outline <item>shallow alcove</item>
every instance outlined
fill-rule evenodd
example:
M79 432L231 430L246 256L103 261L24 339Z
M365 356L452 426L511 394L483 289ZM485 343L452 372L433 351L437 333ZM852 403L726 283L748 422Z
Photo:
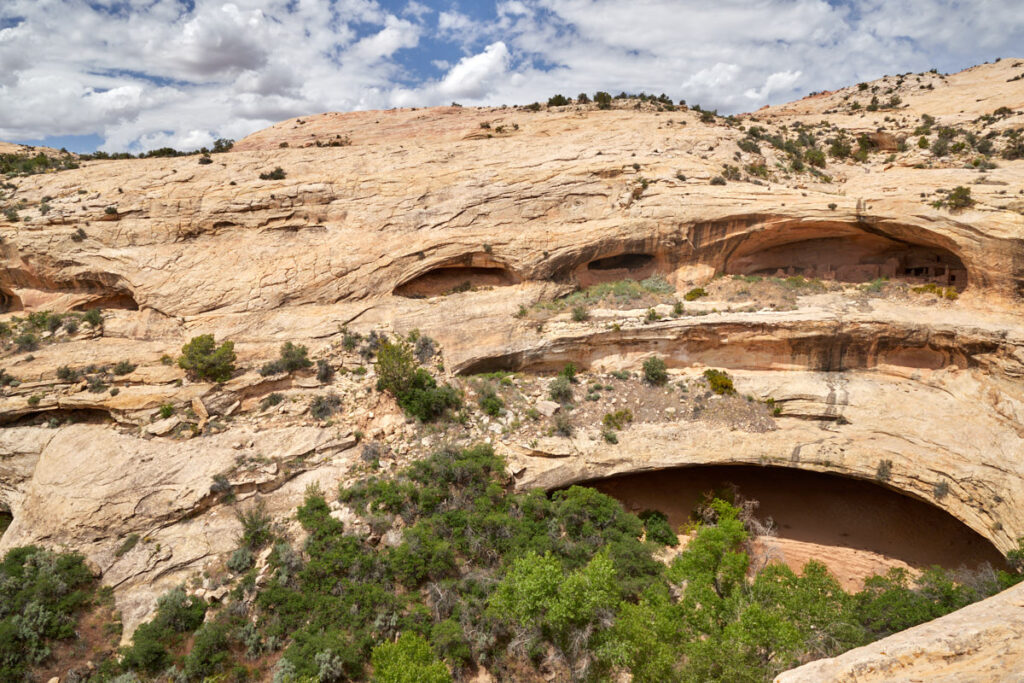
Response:
M486 288L513 285L521 282L521 278L503 264L495 260L485 253L475 253L433 267L396 287L393 292L397 296L416 298L431 297L471 290L477 288Z
M810 558L823 562L846 587L856 587L867 577L896 565L922 568L936 564L953 570L962 566L973 569L986 562L998 567L1005 566L1003 555L986 539L940 508L869 481L796 469L737 465L733 466L696 466L619 476L585 483L621 501L627 509L636 512L654 508L666 514L675 529L690 521L690 514L706 492L735 490L743 497L760 502L755 516L762 520L770 517L776 525L777 537L758 542L759 560L777 558L798 570Z
M606 282L613 282L626 279L641 280L654 275L659 270L658 259L653 254L638 252L630 252L593 259L583 266L576 269L575 278L581 286L585 287Z
M13 521L13 516L10 510L0 509L0 538L1 538Z
M36 410L29 409L23 412L11 412L0 418L0 424L4 427L51 426L65 424L110 424L114 421L109 411L101 408L43 408Z
M756 234L742 241L726 259L723 270L726 274L777 276L799 276L846 282L867 282L880 278L923 284L930 283L964 289L968 283L967 269L961 259L951 251L938 246L914 243L863 230L849 225L840 226L768 231Z
M588 270L618 270L622 269L631 270L641 270L650 266L654 260L653 256L648 254L628 253L604 258L596 259L587 264Z
M105 309L139 310L139 305L133 296L127 292L112 292L93 299L88 302L74 307L74 310Z

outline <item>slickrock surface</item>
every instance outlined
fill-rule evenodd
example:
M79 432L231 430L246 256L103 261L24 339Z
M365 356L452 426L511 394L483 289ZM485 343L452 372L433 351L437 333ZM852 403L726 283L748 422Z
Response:
M910 683L920 681L950 683L968 681L975 683L1011 681L1020 680L1024 670L1024 640L1020 637L1024 629L1024 588L1017 586L1002 593L948 615L830 659L816 661L776 676L775 683L814 683L825 681L868 683L876 681L890 683Z
M194 590L215 590L209 579L235 545L237 506L262 499L284 524L310 482L329 490L362 471L365 441L381 445L385 470L450 441L490 440L507 457L515 486L552 488L611 475L694 464L773 465L872 480L946 511L1006 553L1024 532L1024 161L1000 158L1024 118L1024 61L1005 59L957 74L892 77L728 120L634 100L547 109L454 107L308 116L279 123L200 163L200 157L83 162L79 169L9 179L0 200L19 220L0 214L0 318L17 332L30 312L103 309L103 324L42 330L37 350L5 338L1 365L12 378L0 397L0 507L14 516L0 549L31 543L82 550L115 591L128 636L167 587L189 580ZM802 681L847 676L902 677L954 680L958 672L1022 668L1020 590L813 667ZM347 335L415 331L435 339L440 350L428 366L463 387L473 411L468 425L430 431L406 420L391 398L374 390L374 370ZM235 341L240 371L224 385L189 381L172 359L198 333ZM634 304L593 303L583 321L553 300L582 286L663 277L674 293ZM549 374L571 361L585 380L615 387L588 402L580 385L573 438L550 435ZM770 137L797 138L797 123L825 150L830 138L870 136L874 147L865 160L828 158L824 168L798 170ZM978 167L972 147L939 156L918 144L922 113L960 130L954 141L990 138L994 168ZM322 383L311 371L262 377L258 370L289 340L344 371ZM501 388L510 412L492 420L475 410L476 372L521 372ZM673 382L667 391L612 377L654 355L666 358ZM612 444L602 438L601 415L627 405L638 418ZM740 397L712 396L699 376L707 366L729 371ZM341 411L324 421L309 415L310 400L330 392L341 398ZM956 186L969 187L972 207L935 206ZM901 103L866 112L872 96ZM698 285L709 295L672 305ZM882 461L891 463L891 477L877 477ZM285 178L259 179L279 166Z

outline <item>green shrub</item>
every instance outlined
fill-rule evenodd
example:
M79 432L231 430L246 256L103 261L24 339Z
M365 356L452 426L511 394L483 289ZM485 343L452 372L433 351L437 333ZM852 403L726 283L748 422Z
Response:
M831 141L828 152L831 157L838 159L846 159L852 154L852 148L848 140L842 136Z
M125 360L117 362L113 368L113 373L119 376L129 374L137 368L137 365Z
M50 656L52 641L76 637L74 615L89 602L94 580L82 556L76 553L60 554L32 546L11 548L0 563L0 681L28 681L29 669L45 662Z
M572 384L568 377L561 375L554 379L549 387L549 394L552 400L562 403L567 403L571 401L573 397L573 393Z
M726 179L721 176L713 176L710 181L710 185L718 185L716 186L726 185L727 183Z
M590 315L586 307L582 305L577 305L572 308L571 316L573 321L578 322L583 322L589 319Z
M394 643L382 643L373 648L371 659L374 670L374 680L380 683L450 683L452 679L448 670L433 652L429 644L422 636L407 631Z
M615 567L607 551L601 550L584 566L567 572L557 557L548 552L542 556L532 551L516 560L505 577L495 590L488 609L496 618L544 635L555 647L576 678L586 669L590 641L600 642L601 632L608 628L605 615L613 610L620 596Z
M594 96L594 101L600 110L606 110L611 108L612 101L612 97L609 93L602 91L597 91Z
M284 397L281 393L273 392L260 401L260 405L261 409L265 410L270 407L276 406L282 402Z
M326 420L341 408L341 399L335 394L329 393L315 397L310 404L310 415L316 419L322 421Z
M178 359L178 365L188 373L190 377L220 382L229 380L235 369L234 363L236 359L233 349L234 343L227 340L217 347L213 335L206 334L195 337L182 347L182 354Z
M611 413L606 413L602 420L602 424L606 427L617 430L621 430L628 423L632 422L633 416L631 410L624 408Z
M273 170L269 172L260 173L259 178L262 180L281 180L285 179L286 175L285 171L279 166Z
M577 381L576 374L577 376L577 367L572 363L568 363L559 371L558 376L563 377L571 382L575 384Z
M968 208L974 205L975 201L971 196L971 191L968 187L958 186L949 192L946 203L950 209L959 209Z
M554 106L564 106L569 104L570 102L568 99L560 94L556 94L548 99L547 104L549 107Z
M242 531L238 541L240 547L251 551L255 551L265 546L273 540L272 518L267 510L264 501L260 501L246 509L236 511L236 517L242 527Z
M280 349L280 356L278 360L266 363L262 368L260 372L262 376L267 376L284 372L290 373L311 367L313 362L308 358L308 352L306 347L301 345L295 345L290 341L284 343Z
M668 378L666 362L658 357L651 357L644 361L643 366L644 379L649 383L655 385L661 385L665 384Z
M690 290L683 296L686 301L694 301L699 298L707 296L707 293L705 289L701 287L697 287Z
M15 346L19 352L33 351L39 348L39 339L36 335L29 332L23 332L14 339Z
M559 413L553 417L553 425L554 433L560 436L567 437L571 437L574 432L574 426L573 426L570 418L564 413Z
M317 371L316 376L318 381L325 384L331 382L335 373L334 369L327 360L321 359L317 359Z
M154 623L160 627L178 633L185 633L193 631L202 623L206 610L205 602L197 596L190 596L186 594L183 587L178 587L167 592L158 599L157 614Z
M639 518L643 521L647 539L661 545L673 547L678 546L678 536L672 528L665 513L655 510L645 510L639 514Z
M825 154L822 150L815 148L811 148L806 151L803 158L812 166L820 168L824 168L826 165L826 158Z
M205 623L196 631L190 651L183 661L182 671L188 680L195 681L207 680L229 656L228 626L220 623Z
M166 593L158 599L157 614L153 620L140 625L133 634L132 645L122 651L122 666L127 669L141 670L153 674L164 669L172 661L168 648L181 640L181 634L192 632L202 624L206 610L205 601L195 596L188 596L181 586Z
M246 546L235 550L229 558L226 563L227 568L231 571L237 574L241 574L249 570L254 565L254 560L252 552Z
M755 140L750 138L743 138L738 141L737 144L740 150L752 154L761 154L761 149Z
M411 346L403 339L394 343L386 341L381 342L378 347L376 368L378 377L377 388L392 394L405 412L423 422L428 422L441 417L462 406L462 399L458 392L448 384L439 387L436 381L425 369L418 367Z
M94 309L90 309L83 315L82 320L88 324L94 329L99 328L102 324L102 315L100 309Z
M387 391L397 398L409 391L412 386L417 368L417 364L410 345L402 339L394 343L385 341L379 345L377 351L376 370L378 379L376 387L380 390Z
M498 416L505 405L503 401L497 394L493 386L488 383L482 386L479 392L478 403L485 414L492 416Z
M726 372L714 369L706 369L703 374L710 388L715 394L724 395L732 395L736 394L732 379Z
M98 374L87 377L87 390L92 393L101 393L107 390L107 385L104 381L104 377L102 375Z
M175 411L174 405L170 403L163 403L159 408L159 414L162 419L166 419L171 417Z
M878 464L876 468L876 479L883 482L887 481L891 478L893 462L888 459L882 459Z
M458 668L468 665L472 659L472 649L461 625L454 618L448 618L433 625L430 632L430 641L437 653L454 668Z

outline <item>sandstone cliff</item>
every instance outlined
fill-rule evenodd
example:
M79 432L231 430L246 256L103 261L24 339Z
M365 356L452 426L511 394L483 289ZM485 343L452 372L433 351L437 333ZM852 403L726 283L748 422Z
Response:
M1000 158L1024 124L1022 61L1007 59L957 74L894 77L729 119L628 99L603 112L594 106L409 109L300 117L253 134L205 163L199 157L85 162L76 170L14 178L2 190L0 297L4 321L18 331L28 313L103 310L103 325L41 328L36 350L5 340L3 367L12 378L0 400L0 506L14 517L0 550L32 542L82 550L115 588L129 634L164 589L222 565L238 527L229 501L261 497L285 520L311 481L332 489L360 461L356 435L390 446L397 459L415 458L445 438L493 440L508 459L517 486L552 488L622 473L694 464L761 464L877 480L880 461L893 471L881 484L945 510L1005 553L1024 532L1024 334L1020 324L1024 291L1024 160ZM696 380L705 366L729 370L741 394L779 407L761 428L721 423L667 404L625 430L615 446L602 440L599 414L613 404L604 399L572 438L545 437L524 418L546 389L544 374L570 361L591 374L633 369L653 354L666 359L675 380ZM456 376L495 370L517 370L518 411L501 422L478 416L458 434L425 434L373 387L373 371L346 338L375 331L406 334L415 329L439 342L443 372ZM978 644L946 653L955 661L983 658L1021 635L1017 621L990 628L989 621L1012 608L1015 592L894 638L893 643L922 643L921 668L943 656L941 631L978 623ZM595 306L582 321L550 301L581 286L661 276L679 295L703 285L710 294L676 311L667 299L636 306ZM188 381L171 360L190 337L205 333L236 341L242 372L224 385ZM822 168L795 164L784 143L800 132L818 140L867 138L863 160L830 157ZM290 340L347 372L323 381L307 373L261 376L257 369ZM940 155L919 145L923 113L935 118L928 140L949 126L965 147ZM342 412L329 421L309 416L308 399L330 390L342 398ZM810 670L835 677L859 652ZM950 209L949 190L968 187L973 204ZM974 164L983 139L990 139L992 164ZM773 276L796 289L760 291ZM872 662L893 651L881 643L867 649ZM866 112L872 96L900 103ZM286 396L279 406L260 403L274 392ZM280 166L284 179L259 179Z

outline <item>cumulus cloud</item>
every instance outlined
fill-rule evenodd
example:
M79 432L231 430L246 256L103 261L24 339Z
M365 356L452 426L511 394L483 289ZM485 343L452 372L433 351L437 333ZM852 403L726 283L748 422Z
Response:
M716 3L693 0L497 0L493 4L435 0L248 0L132 0L100 3L77 0L3 0L0 4L0 139L26 140L65 135L100 135L104 149L137 151L161 146L196 147L220 137L240 137L282 118L322 111L443 104L455 99L466 104L527 103L561 93L599 90L664 93L725 112L742 111L890 73L938 68L946 72L1000 56L1014 57L1024 42L1024 15L1017 0L855 0L839 3L822 0L720 0Z
M268 32L263 12L257 9L245 12L233 4L228 3L217 7L206 6L182 26L181 37L167 45L168 61L179 63L190 76L199 77L215 76L223 73L258 69L266 64L268 57Z
M790 91L799 83L802 71L784 71L782 72L775 72L769 75L764 84L760 89L749 89L743 94L750 99L759 102L767 100L770 96L776 93L782 93Z
M463 59L450 70L438 86L438 91L446 96L480 99L491 91L497 79L504 75L507 69L510 55L506 45L500 41L486 47L483 52Z

